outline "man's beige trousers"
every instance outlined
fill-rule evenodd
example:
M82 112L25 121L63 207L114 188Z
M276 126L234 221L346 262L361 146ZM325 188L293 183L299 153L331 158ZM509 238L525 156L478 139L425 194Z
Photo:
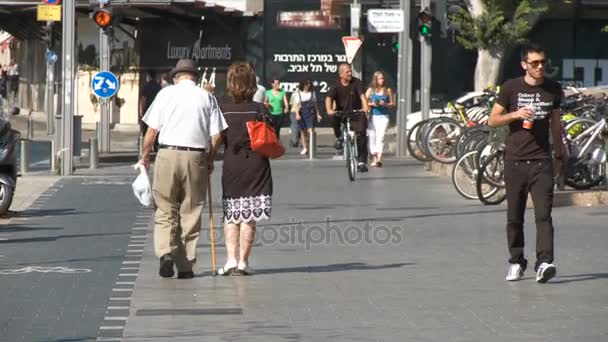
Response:
M159 257L170 253L173 257L179 272L192 271L192 266L196 261L196 246L201 228L201 216L204 205L208 183L207 153L164 149L160 149L155 160L153 184L153 196L156 207L154 234L155 253Z

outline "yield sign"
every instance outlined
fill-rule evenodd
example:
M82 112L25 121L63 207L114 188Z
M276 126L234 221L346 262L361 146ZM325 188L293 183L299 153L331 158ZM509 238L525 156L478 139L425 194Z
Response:
M347 63L351 64L355 57L358 51L362 45L362 41L360 37L354 36L344 36L346 37L342 37L342 40L345 48L345 52L347 59Z

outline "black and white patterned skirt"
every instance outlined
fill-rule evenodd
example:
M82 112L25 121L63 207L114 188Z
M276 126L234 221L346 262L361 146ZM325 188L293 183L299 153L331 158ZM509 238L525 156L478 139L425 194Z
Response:
M225 223L233 224L248 223L252 221L258 222L264 219L269 220L271 216L271 207L272 201L270 195L261 195L257 196L251 197L227 198L223 198L223 210L224 214L223 219Z

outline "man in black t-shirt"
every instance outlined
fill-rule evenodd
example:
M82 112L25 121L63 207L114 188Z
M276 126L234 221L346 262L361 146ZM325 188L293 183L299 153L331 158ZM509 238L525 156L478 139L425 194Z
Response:
M507 195L507 235L510 257L509 261L510 265L506 280L511 281L520 280L527 266L527 261L524 256L524 217L528 193L530 193L534 206L537 230L536 257L536 282L545 283L557 273L554 263L554 229L551 216L554 184L554 172L559 172L561 165L561 140L560 104L562 93L560 84L544 78L545 52L543 48L535 44L523 46L521 57L521 66L526 72L525 76L509 80L502 86L496 103L491 112L488 123L492 127L509 126L509 134L506 141L505 160L505 180ZM552 156L549 139L550 132L552 135L554 156Z
M341 118L335 115L336 111L363 111L367 113L369 110L364 91L360 80L352 76L352 67L346 63L340 65L338 70L339 74L339 78L326 97L325 104L328 115L332 117L332 124L336 140L336 147L339 152L342 148L341 133L340 128ZM357 136L358 168L360 172L367 172L367 162L368 158L367 141L367 137L366 132L368 119L366 114L360 116L351 118L351 125Z

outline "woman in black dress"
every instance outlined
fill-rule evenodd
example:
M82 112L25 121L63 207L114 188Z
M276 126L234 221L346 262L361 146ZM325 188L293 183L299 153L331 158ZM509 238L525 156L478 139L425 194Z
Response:
M227 92L232 100L220 106L229 128L223 132L224 152L222 179L224 223L227 257L226 265L217 271L222 275L240 274L247 275L251 274L252 270L249 265L249 258L255 237L256 223L264 219L270 219L271 213L272 180L269 160L252 151L250 147L250 141L246 125L246 121L253 121L267 114L263 105L252 101L257 88L256 79L253 69L246 63L236 63L230 66L227 76Z

